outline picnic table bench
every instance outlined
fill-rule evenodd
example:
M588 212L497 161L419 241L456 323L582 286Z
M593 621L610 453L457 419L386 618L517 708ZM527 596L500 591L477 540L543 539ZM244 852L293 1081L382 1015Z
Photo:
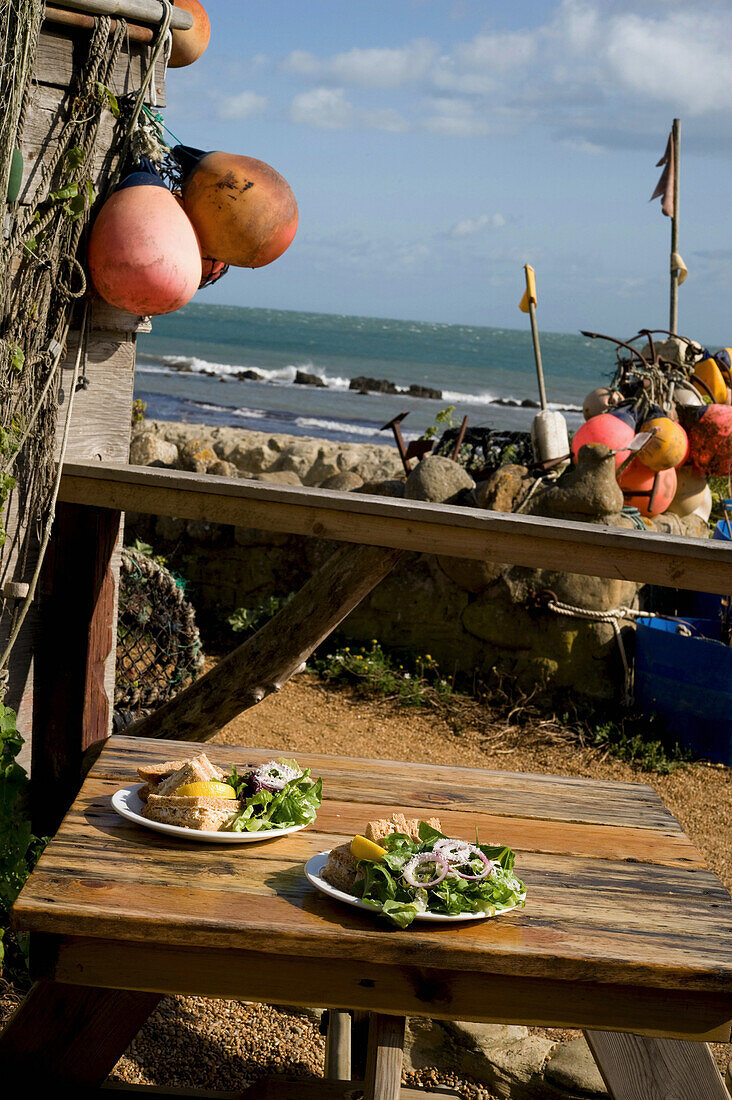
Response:
M40 1054L46 1057L46 1074L78 1084L99 1086L162 993L189 994L371 1013L364 1096L369 1100L395 1100L399 1096L405 1016L582 1028L615 1100L730 1100L706 1042L729 1041L732 1018L732 899L651 787L647 785L305 754L297 760L323 777L324 801L312 827L274 840L231 846L180 841L139 827L117 816L109 803L114 791L137 780L137 766L181 757L181 743L116 737L109 740L14 906L13 926L33 932L32 967L37 984L0 1040L0 1071L37 1074ZM527 886L526 908L492 919L394 929L380 916L349 907L316 891L302 873L306 859L363 831L367 821L396 811L419 817L439 815L446 834L495 842L515 848L517 873ZM348 1097L355 1082L276 1078L251 1087L250 1097ZM219 765L261 763L278 754L269 749L207 745L205 752ZM72 1018L53 1015L57 994L78 986L80 998Z

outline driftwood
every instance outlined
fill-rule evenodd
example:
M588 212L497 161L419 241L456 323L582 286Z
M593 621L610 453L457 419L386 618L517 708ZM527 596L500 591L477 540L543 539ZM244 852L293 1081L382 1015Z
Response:
M213 669L149 716L135 723L125 731L126 735L188 741L207 741L229 721L273 692L279 691L319 645L359 603L394 567L402 554L400 550L348 545L338 549L279 613L254 635L233 651Z

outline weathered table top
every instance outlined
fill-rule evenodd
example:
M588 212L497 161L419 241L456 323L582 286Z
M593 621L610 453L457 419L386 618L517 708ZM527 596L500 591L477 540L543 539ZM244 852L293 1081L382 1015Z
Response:
M272 841L230 846L183 842L135 826L114 814L109 801L115 789L137 780L136 766L195 754L196 745L115 737L108 743L14 906L14 926L45 934L36 969L61 981L136 989L148 989L453 1017L614 1028L677 1037L729 1039L732 1014L732 899L649 785L298 754L298 761L323 777L324 801L313 827ZM527 907L495 919L395 929L378 917L333 901L310 886L302 871L306 859L363 831L367 821L396 811L419 817L439 815L445 833L472 840L477 824L482 841L508 844L516 850L516 871L527 887ZM262 762L277 755L270 750L208 745L204 749L221 766Z

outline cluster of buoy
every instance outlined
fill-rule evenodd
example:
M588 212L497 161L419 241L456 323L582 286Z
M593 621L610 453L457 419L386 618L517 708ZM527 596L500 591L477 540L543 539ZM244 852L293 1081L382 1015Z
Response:
M712 498L707 479L711 476L728 476L732 470L732 349L726 348L712 354L705 350L686 371L674 370L661 407L612 387L599 388L587 395L583 404L584 422L572 439L572 452L576 459L581 447L588 444L604 444L615 451L616 475L627 505L638 509L641 515L649 518L670 511L680 516L699 515L707 522L712 508ZM630 446L640 433L649 433L650 438L634 453Z
M170 152L171 160L176 163L180 182L179 190L171 190L151 162L143 159L122 181L100 209L89 237L88 262L93 285L102 298L113 306L140 315L157 315L171 312L185 305L199 288L219 279L230 265L257 269L274 261L290 246L299 224L296 199L286 180L271 166L256 158L219 151L207 152L177 144ZM208 45L210 30L208 16L198 0L176 0L176 5L191 12L194 25L187 31L173 31L170 66L186 66L200 57Z

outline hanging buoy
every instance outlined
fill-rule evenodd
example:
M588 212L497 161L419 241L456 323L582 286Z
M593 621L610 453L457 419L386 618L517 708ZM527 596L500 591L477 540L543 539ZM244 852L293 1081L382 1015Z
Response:
M717 403L726 403L727 393L727 386L721 370L713 357L709 357L694 365L694 373L691 380L702 395Z
M676 471L672 468L656 472L641 463L637 457L619 475L617 479L622 490L626 506L638 508L642 516L650 517L664 513L676 494L677 482Z
M689 452L689 441L684 429L668 417L658 416L645 420L639 428L639 432L654 431L654 434L638 453L638 460L652 470L658 471L679 466L686 460Z
M284 178L267 164L254 158L221 152L206 153L177 145L172 152L187 172L182 184L184 207L196 230L204 254L230 265L257 268L271 263L286 250L294 238L298 224L298 210L294 194Z
M568 459L570 454L568 431L566 419L557 410L543 409L534 418L531 430L532 443L537 461L543 463L552 463L562 459Z
M689 382L677 382L674 387L673 396L674 403L677 405L692 405L699 406L705 404L698 390Z
M203 5L197 0L174 0L174 5L189 12L193 17L193 26L186 30L171 29L172 45L168 66L172 68L184 67L193 63L201 57L208 45L211 31L209 18Z
M127 176L102 207L93 225L89 240L88 261L93 284L102 298L115 307L140 315L157 315L171 312L186 304L193 296L201 280L201 253L193 226L175 198L156 173L144 169Z
M720 404L709 404L700 407L684 406L679 408L680 421L687 433L689 440L689 458L691 463L707 476L728 476L732 470L732 407Z
M676 470L677 478L677 488L673 500L666 510L682 517L694 514L700 515L706 522L709 518L712 506L712 496L705 475L693 466L687 465Z
M618 391L605 386L592 391L585 397L582 408L584 419L586 420L609 411L613 408L622 400L622 394Z
M637 415L634 405L625 403L615 408L608 410L608 415L614 416L622 421L632 428L635 433L637 422Z
M613 450L619 450L615 457L616 469L628 456L627 449L623 452L622 448L626 448L635 436L635 428L630 426L623 420L609 413L605 413L591 418L581 425L572 439L572 453L576 460L581 447L588 444L601 443L606 445Z

